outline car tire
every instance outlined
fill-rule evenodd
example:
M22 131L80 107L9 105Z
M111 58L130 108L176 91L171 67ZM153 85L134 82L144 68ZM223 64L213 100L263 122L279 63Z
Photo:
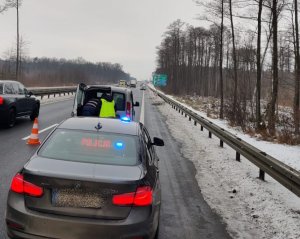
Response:
M6 126L9 128L15 127L14 126L16 122L16 112L14 108L10 108L12 109L9 109L7 120Z
M31 115L30 116L31 121L34 121L36 117L37 118L39 115L39 105L37 104L34 109Z

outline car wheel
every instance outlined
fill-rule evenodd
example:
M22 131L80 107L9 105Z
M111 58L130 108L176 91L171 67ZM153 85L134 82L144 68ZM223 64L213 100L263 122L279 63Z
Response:
M31 115L30 116L31 121L34 121L36 117L37 118L39 115L39 105L36 105Z
M11 128L14 127L14 126L16 122L16 114L15 109L12 108L9 110L7 122L7 127Z

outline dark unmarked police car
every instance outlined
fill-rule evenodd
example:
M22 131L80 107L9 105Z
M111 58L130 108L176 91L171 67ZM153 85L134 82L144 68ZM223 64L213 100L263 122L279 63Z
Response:
M125 122L119 119L83 118L79 117L66 120L61 124L49 135L41 146L20 172L16 174L12 181L7 203L6 220L8 237L13 238L20 238L91 239L128 238L133 239L156 238L159 222L161 195L158 166L158 159L153 146L163 146L164 142L158 138L151 139L143 124L134 122Z

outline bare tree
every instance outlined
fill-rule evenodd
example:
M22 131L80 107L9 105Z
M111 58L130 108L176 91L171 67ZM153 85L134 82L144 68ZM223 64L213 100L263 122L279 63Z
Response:
M265 0L259 0L258 11L258 17L257 19L258 23L257 30L258 28L257 37L257 58L257 74L256 93L256 127L258 130L261 126L261 120L262 122L261 115L261 78L262 74L261 61L261 31L262 19L263 1Z
M295 18L295 38L296 42L295 59L296 70L295 75L295 87L294 106L294 120L295 130L295 134L299 135L299 120L300 116L299 101L300 78L300 61L299 36L299 32L298 13L298 1L296 0L294 0Z
M223 42L224 22L224 0L221 0L221 21L220 38L220 62L219 66L220 78L220 96L221 100L220 111L220 118L223 119L224 117L224 99L223 74Z
M232 112L233 116L233 122L236 122L237 111L238 105L238 85L237 66L237 61L235 37L234 23L233 20L232 1L233 0L229 0L229 10L231 26L232 42L232 53L234 68L234 90L233 103L232 108L233 106Z
M268 128L271 135L275 135L275 125L276 117L275 113L276 109L276 105L278 96L278 14L278 0L272 0L272 6L271 8L273 19L272 19L273 37L272 66L273 76L272 91L271 100L269 104L268 115Z

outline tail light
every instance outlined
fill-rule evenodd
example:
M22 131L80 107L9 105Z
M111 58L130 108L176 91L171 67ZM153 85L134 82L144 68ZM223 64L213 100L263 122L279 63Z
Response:
M128 102L126 104L126 116L129 118L131 118L131 104L132 103Z
M139 187L136 191L136 192L122 194L118 195L114 195L112 200L114 205L123 206L131 206L129 205L138 206L148 206L152 204L152 200L153 194L151 187L147 186L142 186L144 187Z
M11 185L11 191L21 194L23 194L35 197L41 197L43 194L43 188L42 188L24 180L24 178L22 174L18 173L13 179Z
M4 100L3 97L0 96L0 105L3 105L4 104Z

